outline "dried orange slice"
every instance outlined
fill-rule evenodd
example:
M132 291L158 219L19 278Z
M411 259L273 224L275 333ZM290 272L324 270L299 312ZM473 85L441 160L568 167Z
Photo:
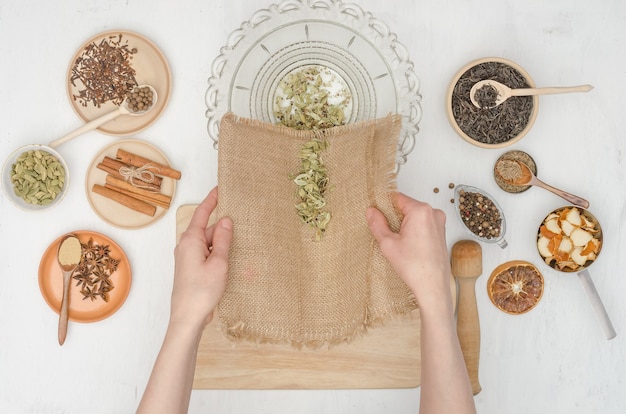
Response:
M495 268L490 277L487 284L488 295L494 305L501 310L510 314L522 314L529 311L537 305L541 298L543 293L544 280L542 275L535 266L525 261L517 260L504 263Z

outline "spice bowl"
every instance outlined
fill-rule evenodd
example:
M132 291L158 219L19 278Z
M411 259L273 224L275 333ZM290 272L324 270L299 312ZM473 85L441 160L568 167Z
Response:
M29 144L19 148L9 155L3 166L2 173L2 187L5 194L17 207L27 211L39 211L48 209L59 204L64 198L69 186L69 171L66 163L61 155L55 150L45 145Z
M536 161L528 153L518 150L512 150L504 153L495 161L493 168L493 176L496 183L501 189L509 193L520 193L524 192L532 187L531 185L522 185L512 184L511 182L504 179L498 169L499 164L503 161L516 161L525 164L536 177L538 172Z
M511 88L534 88L535 84L531 77L520 65L507 59L498 57L487 57L475 60L462 67L454 76L447 90L446 103L446 111L449 122L457 134L466 141L479 147L494 149L509 146L521 140L531 129L536 119L538 112L538 96L520 96L514 97L493 108L478 108L470 101L470 89L478 82L484 80L495 80Z
M493 197L483 190L469 185L458 185L455 187L454 200L454 204L457 217L472 236L478 240L487 243L495 243L503 249L509 245L504 237L506 230L506 222L502 209Z
M586 294L607 339L612 339L617 335L588 270L600 254L603 244L603 230L597 218L589 211L581 207L569 205L551 211L542 221L537 232L536 244L539 255L549 267L563 274L576 273L583 286Z

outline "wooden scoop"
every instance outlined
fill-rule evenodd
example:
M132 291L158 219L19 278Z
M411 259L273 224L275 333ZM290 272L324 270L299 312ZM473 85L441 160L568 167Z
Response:
M476 107L481 108L480 104L476 98L477 91L486 85L493 87L497 93L497 97L493 105L492 105L487 108L492 108L501 104L512 96L524 96L535 95L556 94L576 92L587 92L594 88L592 85L584 85L568 87L554 87L532 88L519 88L513 89L501 83L494 80L484 80L476 83L470 90L470 99Z
M140 85L136 87L141 88L147 87L152 93L152 104L147 108L137 111L133 111L130 105L130 101L128 97L124 99L124 100L118 108L86 123L80 127L60 138L53 141L48 144L49 147L54 148L78 136L95 129L107 122L111 121L121 115L139 116L147 113L155 107L158 98L156 90L150 85Z
M60 345L64 344L66 338L68 325L68 316L70 297L70 287L71 275L78 265L82 254L81 245L79 240L74 234L69 234L63 238L58 247L57 258L58 263L63 273L63 288L61 308L59 313L58 336L58 340Z
M478 394L481 390L478 375L478 371L480 351L480 327L475 292L475 282L482 272L482 251L478 242L467 240L461 240L453 245L451 253L451 264L452 274L456 278L458 285L457 333L474 395Z
M514 185L534 185L545 189L559 196L574 205L582 207L586 209L589 208L589 202L582 198L549 185L538 179L526 164L522 162L511 160L500 161L503 162L509 162L518 164L521 169L521 176L516 179L510 180L499 174L502 179Z

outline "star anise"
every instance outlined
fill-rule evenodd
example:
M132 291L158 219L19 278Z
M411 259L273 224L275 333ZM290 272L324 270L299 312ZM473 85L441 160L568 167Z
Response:
M99 244L91 237L87 243L81 244L83 251L80 263L79 263L73 276L76 281L76 286L80 286L83 299L97 300L100 296L104 301L108 302L109 297L109 293L114 287L109 277L116 271L120 261L110 256L110 245Z
M114 273L116 271L120 261L112 258L110 255L104 264L104 269L110 274Z
M76 286L81 286L81 291L87 286L89 286L93 283L91 279L91 276L89 272L82 272L79 270L73 275L73 279L77 280Z
M95 251L97 257L101 258L108 257L110 250L108 245L97 245Z
M92 259L93 258L95 254L96 246L94 240L90 236L90 238L87 243L83 244L81 244L83 251L83 256L88 259Z
M96 289L92 289L88 286L85 286L82 290L81 288L81 292L83 295L83 300L87 299L96 300L99 295L99 294Z

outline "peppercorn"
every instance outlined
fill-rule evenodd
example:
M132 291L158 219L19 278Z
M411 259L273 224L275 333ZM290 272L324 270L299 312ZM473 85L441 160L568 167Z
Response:
M462 191L459 196L459 213L461 214L462 220L468 229L478 236L483 238L490 239L499 237L502 229L502 219L498 209L493 201L479 193L468 191Z

